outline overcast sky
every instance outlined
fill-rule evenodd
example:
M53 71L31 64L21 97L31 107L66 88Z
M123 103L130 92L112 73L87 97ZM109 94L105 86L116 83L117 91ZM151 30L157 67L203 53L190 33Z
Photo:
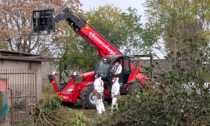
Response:
M126 10L128 7L135 8L137 9L137 13L142 16L142 19L141 20L143 24L145 21L145 8L142 4L146 2L146 0L81 0L79 1L83 4L82 8L85 12L86 11L93 9L97 9L99 6L103 6L107 4L113 4L114 6L119 7L122 11L126 11ZM165 53L164 51L160 51L154 48L161 48L161 50L165 50L163 49L164 47L163 43L159 42L158 44L154 45L153 52L154 53L159 57L157 58L163 58Z
M100 6L102 6L108 4L112 4L116 6L117 7L121 8L123 10L127 9L128 7L137 8L140 14L141 13L145 10L144 9L142 6L142 2L143 3L147 0L81 0L79 1L83 4L83 8L85 9L89 9L96 8Z
M86 11L86 10L90 10L95 8L95 9L99 7L100 6L106 5L107 4L111 4L115 6L120 8L123 11L127 11L125 10L129 8L130 7L135 8L139 11L136 12L140 15L144 16L144 11L145 9L142 4L147 0L81 0L79 1L83 4L82 9Z

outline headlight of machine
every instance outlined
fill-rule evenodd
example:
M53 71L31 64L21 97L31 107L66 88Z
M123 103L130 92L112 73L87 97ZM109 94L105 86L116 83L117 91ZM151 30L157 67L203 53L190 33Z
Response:
M74 88L75 87L69 87L65 92L65 93L69 93L68 94L72 92Z

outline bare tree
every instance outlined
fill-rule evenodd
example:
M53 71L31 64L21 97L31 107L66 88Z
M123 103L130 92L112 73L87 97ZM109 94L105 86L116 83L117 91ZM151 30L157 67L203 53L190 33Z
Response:
M56 33L46 36L39 34L34 35L32 25L32 14L33 10L42 9L48 9L52 8L56 11L60 9L61 7L68 6L74 10L79 11L79 7L82 5L79 0L0 0L0 48L3 48L7 50L13 51L17 51L29 53L41 54L46 50L50 50L54 51L58 46L62 46L62 42L66 36L62 34L63 28L64 28L63 24L60 24L56 25Z

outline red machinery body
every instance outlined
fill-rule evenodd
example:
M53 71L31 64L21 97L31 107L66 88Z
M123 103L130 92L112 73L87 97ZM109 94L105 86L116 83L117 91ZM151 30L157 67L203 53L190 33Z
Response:
M103 72L104 76L105 85L107 85L107 87L105 87L104 96L105 99L110 99L111 97L110 93L111 85L110 78L111 78L109 70L116 60L120 59L122 62L124 72L122 77L123 79L123 84L125 84L125 89L124 94L129 93L125 91L129 88L129 85L135 83L138 79L142 85L145 81L147 77L141 74L141 69L140 67L136 67L133 62L129 60L130 57L122 55L122 53L107 40L85 21L75 16L72 11L68 8L66 7L60 11L54 16L52 16L52 10L42 10L34 11L33 14L34 31L37 32L45 30L51 30L54 28L53 21L59 22L60 21L66 20L75 32L77 33L94 46L94 48L98 51L99 55L102 59L98 64L97 66L100 67L100 63L102 63L102 60L106 58L110 60L110 66L107 67L108 70ZM75 76L71 76L69 82L66 82L64 88L60 89L58 87L59 84L56 80L55 75L50 75L48 76L53 86L54 90L56 94L62 97L62 101L65 102L76 103L79 98L84 97L86 97L87 92L86 94L85 90L89 90L90 86L92 86L94 81L94 78L95 72L100 68L96 68L96 71L95 71L84 73L80 75L75 75L80 77L80 81L76 82ZM46 24L50 22L53 24ZM85 102L85 98L83 98L84 100ZM36 16L39 15L38 17Z
M83 74L80 76L84 76L85 77L85 81L84 81L79 84L75 84L74 77L70 77L70 81L69 82L62 90L59 90L57 84L58 86L55 76L52 76L52 78L51 82L53 87L56 94L61 97L63 102L65 102L76 103L78 99L78 96L80 96L82 90L85 86L91 82L95 81L94 80L93 75L94 77L94 72L88 72ZM72 91L68 91L68 89L72 89Z

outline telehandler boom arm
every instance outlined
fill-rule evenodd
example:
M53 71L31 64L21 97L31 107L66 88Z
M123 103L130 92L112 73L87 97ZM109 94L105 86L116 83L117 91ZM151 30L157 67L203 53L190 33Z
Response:
M94 46L94 47L98 52L100 57L103 57L109 55L121 55L121 52L115 47L99 33L85 21L83 19L79 18L73 14L73 12L67 7L65 7L54 15L54 18L52 14L52 11L54 10L39 10L33 11L33 19L35 32L37 32L47 30L53 30L54 28L54 22L59 22L65 20L66 20L73 30L81 36L86 40L92 45ZM48 24L51 22L51 25ZM50 27L51 29L48 28Z

